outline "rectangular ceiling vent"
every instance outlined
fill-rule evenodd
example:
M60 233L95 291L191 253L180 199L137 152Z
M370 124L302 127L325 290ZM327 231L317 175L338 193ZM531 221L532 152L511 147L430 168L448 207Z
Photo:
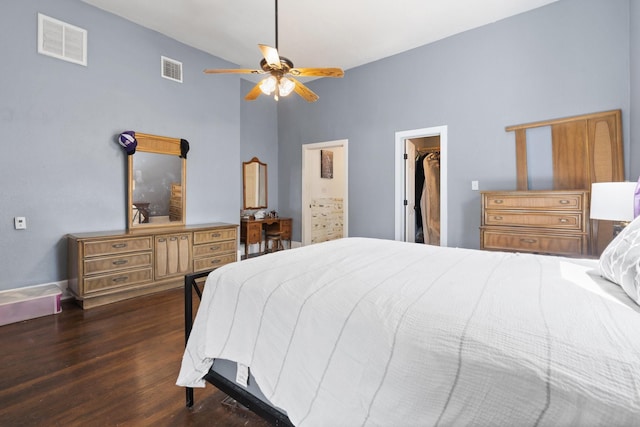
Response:
M166 57L161 56L161 73L162 77L178 82L182 83L182 63Z
M38 13L38 53L50 56L81 65L87 66L87 32L86 30Z

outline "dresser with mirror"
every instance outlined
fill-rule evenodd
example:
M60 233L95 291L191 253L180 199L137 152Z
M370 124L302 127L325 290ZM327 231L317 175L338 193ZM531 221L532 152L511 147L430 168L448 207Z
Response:
M127 229L123 230L70 234L68 236L68 264L69 290L81 306L86 309L134 297L182 286L187 273L209 270L237 260L237 224L217 223L186 225L186 176L187 164L184 140L135 132L137 146L134 154L127 155L127 170L128 186L126 206L127 212Z
M291 247L292 218L281 218L266 211L268 204L267 164L260 161L256 156L250 160L242 163L243 181L243 214L240 223L240 240L244 247L244 259L249 257L249 249L251 245L258 245L257 255L264 253L267 247L265 239L267 233L278 233L282 241L287 241Z

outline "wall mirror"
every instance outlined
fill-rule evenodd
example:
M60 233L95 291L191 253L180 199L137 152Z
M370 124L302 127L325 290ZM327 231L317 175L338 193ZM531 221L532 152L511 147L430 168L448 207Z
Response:
M181 158L180 139L146 134L136 132L137 147L135 153L128 156L128 195L127 208L129 229L183 225L185 224L186 190L186 158Z
M267 208L267 164L260 162L258 158L254 157L249 162L243 162L243 209L262 209Z

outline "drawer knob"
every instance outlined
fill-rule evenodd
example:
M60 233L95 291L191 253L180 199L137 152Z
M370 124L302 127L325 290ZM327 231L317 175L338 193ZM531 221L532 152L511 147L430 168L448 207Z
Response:
M494 216L494 219L497 220L501 220L504 218L501 216Z
M113 243L112 248L116 249L123 248L127 247L127 243L117 243L119 244L114 244Z
M122 265L127 263L129 261L127 260L118 260L111 263L114 265Z
M217 264L221 262L221 260L219 259L214 259L216 260L212 260L211 263L212 264Z
M564 218L562 218L558 221L561 223L567 223L569 222L568 219Z
M558 202L561 204L568 204L570 203L569 200L567 200L563 199Z
M211 237L217 238L221 236L221 234L219 233L213 233L212 232Z
M118 277L111 280L116 283L123 282L127 281L128 280L128 276L120 276L122 277Z
M523 238L519 240L524 243L528 243L532 244L537 242L537 240L535 239L531 239Z
M220 246L211 246L210 249L210 251L216 251L220 249Z
M501 199L496 199L495 198L494 203L498 204L502 204L503 202L503 200Z
M177 239L177 237L172 237L171 236L170 241L176 241Z

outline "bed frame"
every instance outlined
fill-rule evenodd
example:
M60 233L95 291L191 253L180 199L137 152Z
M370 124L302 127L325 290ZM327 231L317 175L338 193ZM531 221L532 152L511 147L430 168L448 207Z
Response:
M240 404L276 426L293 426L286 414L263 401L235 383L212 369L203 378L208 382L235 400ZM204 279L212 270L204 271L185 275L184 284L185 320L185 346L187 342L192 329L194 312L193 307L193 290L201 301L202 290L197 281L200 280L202 288L204 287ZM194 389L186 387L186 405L189 409L194 403Z

